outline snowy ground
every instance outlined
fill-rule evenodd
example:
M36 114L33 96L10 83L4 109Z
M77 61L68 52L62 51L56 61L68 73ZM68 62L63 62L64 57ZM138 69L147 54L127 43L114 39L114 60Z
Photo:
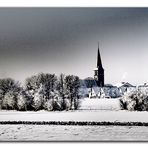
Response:
M148 112L138 112L120 111L107 111L101 110L103 111L98 110L95 110L91 111L81 111L55 112L40 111L38 112L26 112L8 111L1 111L0 114L0 121L93 121L100 122L104 121L109 122L148 122Z
M74 111L55 111L57 112L40 111L36 112L32 111L23 112L13 111L3 111L5 110L0 111L0 121L114 121L123 119L124 121L125 117L121 118L121 114L126 114L122 116L127 116L127 113L122 111L118 112L120 110L119 99L91 99L87 98L82 100L80 105L80 110ZM130 116L129 119L134 115L129 115Z
M80 110L120 110L120 107L119 98L113 99L94 99L87 98L83 99L80 103Z
M148 141L148 127L140 126L75 126L67 125L69 126L59 125L13 125L8 124L6 125L0 125L0 141L58 141L96 141L107 140L118 141L116 140L123 141L128 140L143 141L141 140ZM90 99L85 99L81 102L81 106L80 110L74 111L60 111L53 112L43 111L33 112L26 111L28 112L8 111L0 111L0 122L5 121L66 121L64 122L73 121L81 121L92 122L90 121L101 122L105 121L108 122L144 122L148 123L148 112L140 112L132 111L134 112L120 110L119 99Z
M5 110L0 111L0 121L91 121L100 122L104 121L109 122L148 122L148 112L144 111L143 112L131 111L120 110L119 99L84 99L81 103L81 105L80 110L74 111L58 111L54 112L50 111L36 111L38 112L30 111L25 112L11 111L3 111Z
M147 141L148 139L148 127L130 126L125 126L127 127L121 126L62 126L42 125L0 125L0 141Z

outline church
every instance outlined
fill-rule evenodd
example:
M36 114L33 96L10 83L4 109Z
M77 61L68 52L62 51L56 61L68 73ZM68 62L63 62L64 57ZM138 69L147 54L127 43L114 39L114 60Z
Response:
M126 87L125 84L128 84L126 83L122 82L122 85L118 87L119 86L114 86L110 84L105 84L104 81L104 69L102 63L101 56L99 48L99 44L98 43L97 59L97 64L95 69L94 70L94 80L96 84L96 86L92 86L90 90L89 97L90 98L98 97L99 98L115 98L120 96L125 93L127 89L131 90L135 89L135 86L133 86L128 83L129 84Z
M97 59L97 64L95 69L94 70L94 78L93 80L95 81L96 85L91 85L90 89L89 90L89 98L104 98L119 97L119 91L117 87L110 84L105 84L104 81L104 69L102 63L101 56L99 48L99 44L98 43Z
M136 87L132 85L127 82L121 82L121 84L119 85L105 84L104 79L104 69L102 63L100 51L99 46L98 44L97 56L97 60L96 68L94 70L94 78L90 77L86 78L83 80L81 80L81 84L80 93L82 97L97 98L116 98L120 97L125 94L124 93L135 90L136 88Z

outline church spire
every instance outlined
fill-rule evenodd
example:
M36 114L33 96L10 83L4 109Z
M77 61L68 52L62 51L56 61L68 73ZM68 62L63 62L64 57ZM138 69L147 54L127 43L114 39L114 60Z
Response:
M98 44L98 48L97 61L97 67L94 71L94 79L96 80L98 87L104 87L104 70L102 64L101 57L99 49L99 42Z
M100 54L99 47L99 41L98 44L98 48L97 61L97 67L102 67L102 63Z

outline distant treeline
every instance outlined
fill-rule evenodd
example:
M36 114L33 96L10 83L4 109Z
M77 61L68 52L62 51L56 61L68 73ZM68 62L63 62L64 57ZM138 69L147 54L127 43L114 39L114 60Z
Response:
M59 78L54 74L45 73L41 73L30 77L25 80L25 83L23 87L19 82L18 82L11 78L0 79L0 107L1 109L10 110L16 110L23 111L32 110L36 111L42 109L50 111L57 110L65 110L78 109L79 105L79 94L80 81L78 76L60 74Z

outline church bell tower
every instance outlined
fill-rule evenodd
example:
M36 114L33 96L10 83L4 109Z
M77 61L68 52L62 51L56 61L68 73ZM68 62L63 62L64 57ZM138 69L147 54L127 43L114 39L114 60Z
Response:
M104 70L102 64L100 53L99 49L99 45L98 43L98 48L97 61L97 66L94 70L94 79L95 79L98 86L99 87L104 87Z

